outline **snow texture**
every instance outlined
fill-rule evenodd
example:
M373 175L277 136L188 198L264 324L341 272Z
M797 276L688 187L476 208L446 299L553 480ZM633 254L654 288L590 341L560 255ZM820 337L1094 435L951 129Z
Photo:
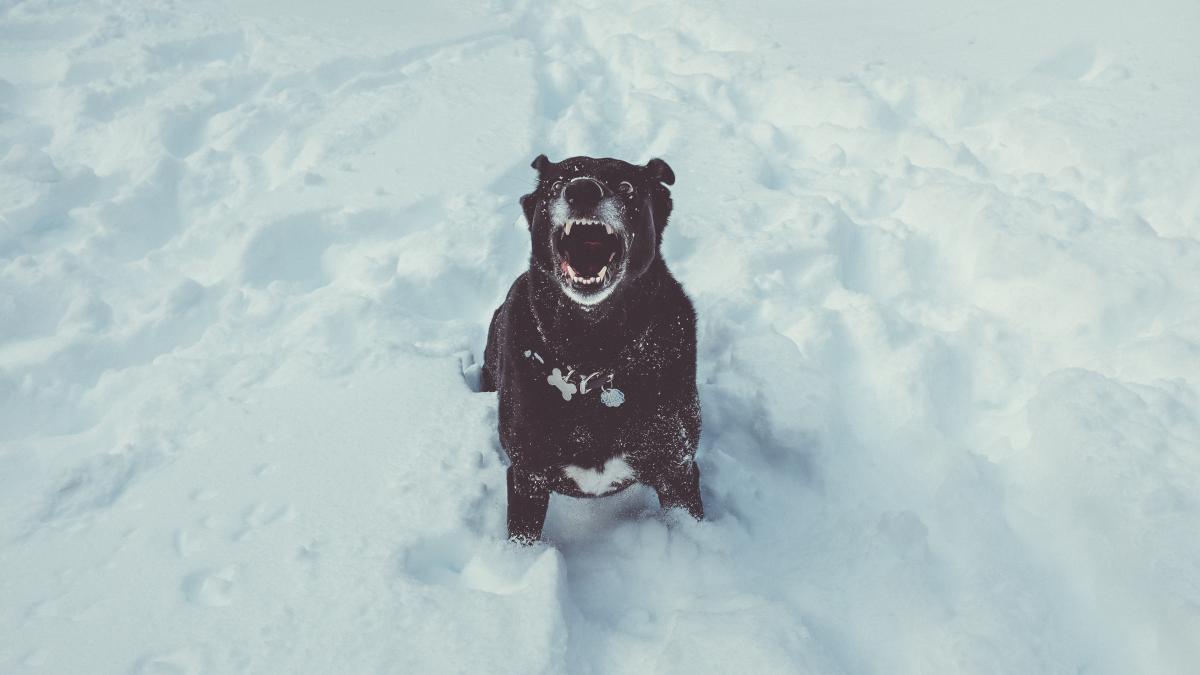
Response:
M0 673L1186 673L1200 663L1200 64L1195 0L1019 2L646 3L629 0L497 0L493 2L8 0L0 13ZM528 241L516 199L533 184L529 162L539 153L668 159L678 178L662 251L698 308L705 523L661 512L645 487L600 500L553 499L544 545L522 549L504 541L504 460L496 441L496 397L472 391L490 312L527 261Z

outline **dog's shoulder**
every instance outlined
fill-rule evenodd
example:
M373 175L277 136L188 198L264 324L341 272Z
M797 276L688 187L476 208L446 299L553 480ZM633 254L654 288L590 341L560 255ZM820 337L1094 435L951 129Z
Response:
M640 298L632 310L622 338L625 346L622 350L621 361L628 367L639 369L653 379L670 372L685 377L694 370L696 354L696 314L693 304L679 283L664 268L656 275L653 291Z
M664 265L659 276L656 290L652 300L648 305L648 309L651 314L651 322L660 338L674 344L694 344L697 316L693 303L678 281Z
M520 298L527 298L530 292L530 271L526 270L519 274L510 286L503 305L508 305L512 304Z
M496 391L502 380L501 366L512 344L520 339L523 324L530 323L526 316L530 290L529 271L525 271L517 277L511 285L503 301L494 311L489 325L487 341L484 354L482 379L483 391Z
M662 280L664 303L673 310L673 314L677 315L693 325L695 324L696 316L694 305L678 280L664 267L664 274Z

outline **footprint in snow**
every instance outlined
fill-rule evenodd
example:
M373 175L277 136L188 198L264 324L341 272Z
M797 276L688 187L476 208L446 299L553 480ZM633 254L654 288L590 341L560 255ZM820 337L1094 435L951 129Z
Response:
M191 675L210 671L211 667L204 653L193 647L184 647L165 652L146 655L139 659L131 671L139 675Z
M257 502L243 512L241 526L230 536L233 542L243 541L259 530L274 524L291 522L296 516L296 511L289 505L284 505L269 509L264 502Z
M237 568L233 565L228 565L215 570L203 570L195 572L185 577L182 584L183 593L189 602L206 607L222 607L230 605L234 601L236 586Z

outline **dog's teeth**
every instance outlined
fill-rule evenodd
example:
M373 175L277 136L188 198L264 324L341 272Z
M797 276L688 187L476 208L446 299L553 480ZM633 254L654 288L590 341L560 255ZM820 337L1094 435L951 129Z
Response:
M613 229L610 225L606 223L605 226L606 231L608 235L612 235L614 234L614 230Z
M608 261L609 262L611 263L615 257L615 252L614 252L610 254L610 257Z
M572 221L567 221L567 222L564 229L566 237L567 236L569 236L571 232L572 225Z
M597 277L598 280L602 280L605 276L607 270L607 266L603 266L605 267L602 267Z

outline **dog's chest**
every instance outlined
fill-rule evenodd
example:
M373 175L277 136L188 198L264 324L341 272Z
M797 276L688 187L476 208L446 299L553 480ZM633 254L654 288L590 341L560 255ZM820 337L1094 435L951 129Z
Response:
M563 473L574 482L580 490L586 494L597 496L603 495L614 490L634 479L634 469L627 463L624 454L607 460L601 469L590 469L572 465L564 466Z
M619 376L615 369L557 362L555 358L532 345L519 351L519 367L523 373L522 386L536 394L535 398L549 400L569 409L593 408L612 409L620 408L625 402L625 394L619 386Z

